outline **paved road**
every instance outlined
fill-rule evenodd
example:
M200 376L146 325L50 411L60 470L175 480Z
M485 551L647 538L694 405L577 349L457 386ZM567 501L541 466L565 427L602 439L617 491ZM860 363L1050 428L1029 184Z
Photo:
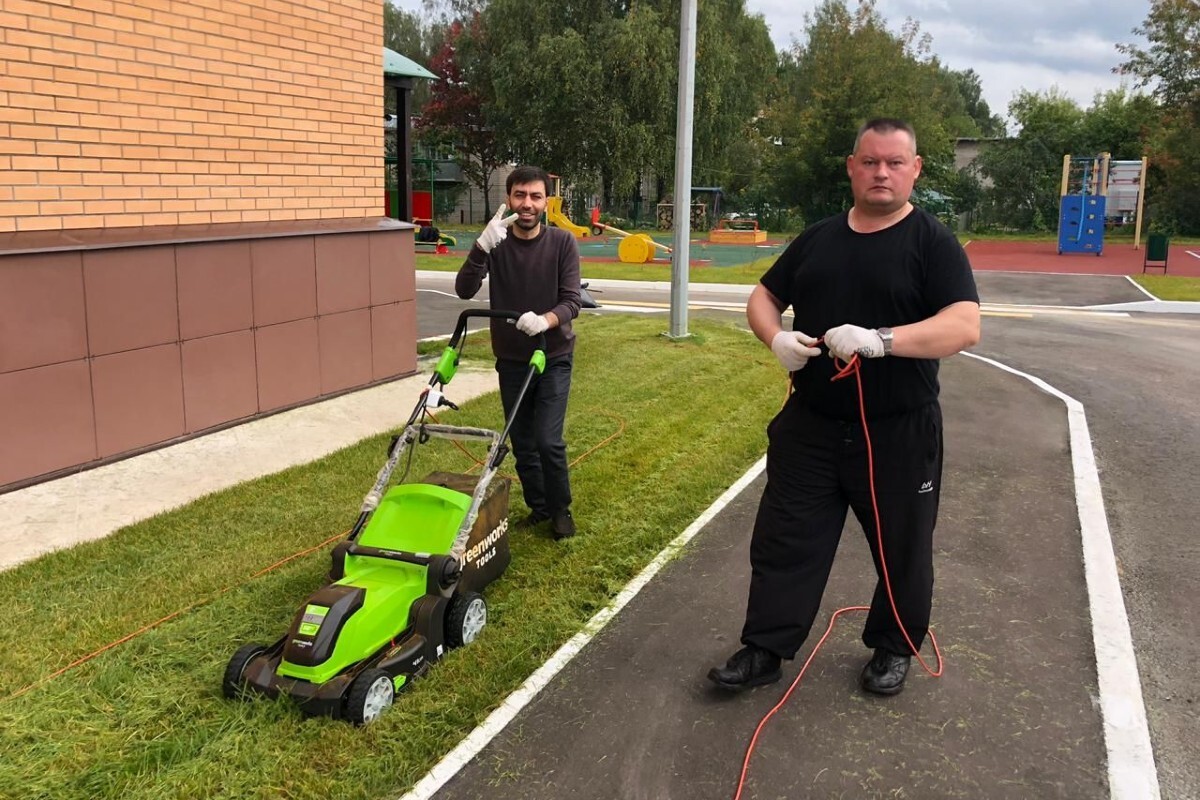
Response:
M882 706L856 694L852 682L863 654L851 622L822 653L789 707L772 721L753 763L750 797L1106 797L1105 749L1096 702L1096 676L1064 407L1023 379L979 361L960 357L947 361L944 374L948 450L947 483L939 537L939 585L935 620L952 666L938 683L919 675L908 692ZM985 306L984 339L974 352L1035 376L1080 401L1086 409L1137 659L1163 798L1200 798L1200 703L1190 669L1200 662L1200 545L1194 532L1200 501L1193 460L1200 449L1200 315L1085 311L1084 307L1140 302L1147 297L1122 277L979 273L977 277ZM752 485L697 537L693 551L672 565L476 759L442 790L437 797L730 797L746 742L756 722L783 690L765 690L722 703L703 687L703 670L733 647L746 590L746 532L761 486ZM857 528L849 526L825 608L861 601L869 567ZM604 306L662 313L666 288L604 283L599 297ZM421 275L418 313L422 336L463 303L427 293L446 279ZM741 316L744 288L692 292L693 313Z

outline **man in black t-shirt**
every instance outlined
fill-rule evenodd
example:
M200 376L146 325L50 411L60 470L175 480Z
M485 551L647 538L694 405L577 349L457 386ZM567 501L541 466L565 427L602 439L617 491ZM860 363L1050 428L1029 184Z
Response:
M711 669L708 678L724 689L739 690L779 680L781 659L792 659L808 635L819 607L848 510L852 508L868 539L879 578L861 639L875 652L860 676L863 690L888 696L902 690L914 648L919 650L928 632L933 586L932 537L937 515L942 469L942 427L937 361L976 344L980 336L979 300L968 259L953 234L934 217L908 202L922 164L912 127L902 120L881 118L863 124L847 163L854 203L849 211L813 224L794 240L753 290L746 309L751 328L791 374L794 391L768 428L767 479L751 539L752 577L740 648L724 666ZM847 363L856 354L861 358L862 403L855 378L835 381L835 358ZM881 573L873 494L876 499L894 611ZM793 331L782 329L782 312L790 306L794 315ZM832 358L818 358L822 339ZM871 442L864 437L864 415Z
M506 184L507 199L480 235L456 276L456 294L466 300L479 292L484 278L488 276L491 309L524 311L515 326L500 320L491 320L492 349L495 355L502 401L507 416L519 397L538 333L546 334L546 365L541 375L535 375L509 432L523 495L531 512L521 525L529 527L549 521L556 540L573 536L577 528L570 508L572 500L566 446L563 433L572 374L575 339L571 321L579 315L581 295L578 247L570 232L540 223L547 204L548 174L540 168L522 165L509 174Z

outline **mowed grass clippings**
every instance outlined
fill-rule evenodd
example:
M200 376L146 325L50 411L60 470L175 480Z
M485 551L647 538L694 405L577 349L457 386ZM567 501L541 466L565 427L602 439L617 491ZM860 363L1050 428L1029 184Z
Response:
M567 434L572 459L619 433L572 468L579 536L558 544L545 533L513 532L511 567L487 592L490 623L479 641L450 655L403 693L380 722L363 729L321 718L306 718L287 701L225 701L219 683L230 654L245 641L271 642L283 634L303 599L326 582L328 546L250 580L261 569L347 529L383 460L389 436L375 437L319 460L209 496L91 543L0 573L0 604L8 611L0 635L0 798L122 798L393 798L411 786L555 651L762 454L766 424L783 399L784 377L768 351L749 335L726 322L695 319L689 340L669 341L662 318L584 315L578 322L579 342ZM451 444L439 441L416 452L410 478L438 469L465 471L472 461ZM110 642L182 609L185 613L14 699L11 694ZM500 427L499 397L493 393L440 415L454 424ZM512 518L526 512L514 481ZM467 352L486 358L473 338Z

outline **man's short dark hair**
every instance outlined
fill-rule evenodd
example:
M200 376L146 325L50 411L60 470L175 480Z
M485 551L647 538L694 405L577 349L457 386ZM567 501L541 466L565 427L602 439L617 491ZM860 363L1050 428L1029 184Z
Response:
M862 138L866 132L871 131L882 134L890 133L894 131L905 131L912 140L914 153L917 151L917 138L914 128L907 121L897 118L879 117L868 120L860 127L856 135L853 152L856 153Z
M541 181L547 194L549 194L551 186L549 174L543 168L527 165L522 165L514 169L508 176L506 180L506 193L510 195L514 185L521 185Z

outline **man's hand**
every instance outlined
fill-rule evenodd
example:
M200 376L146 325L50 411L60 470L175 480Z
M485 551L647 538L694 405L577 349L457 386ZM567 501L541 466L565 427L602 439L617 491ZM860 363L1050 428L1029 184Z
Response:
M488 223L475 242L485 253L489 253L507 237L508 229L518 218L518 214L514 213L506 217L504 215L507 210L507 205L502 203L494 216Z
M535 336L546 331L549 327L549 322L544 316L536 314L530 310L520 316L516 324L517 329L530 336Z
M886 355L882 337L873 329L868 329L853 325L847 324L832 328L826 333L824 339L831 356L849 362L855 354L867 358L876 358Z
M819 340L799 331L786 331L782 330L772 338L771 350L785 370L792 372L802 369L810 358L820 355L820 350L814 346Z

